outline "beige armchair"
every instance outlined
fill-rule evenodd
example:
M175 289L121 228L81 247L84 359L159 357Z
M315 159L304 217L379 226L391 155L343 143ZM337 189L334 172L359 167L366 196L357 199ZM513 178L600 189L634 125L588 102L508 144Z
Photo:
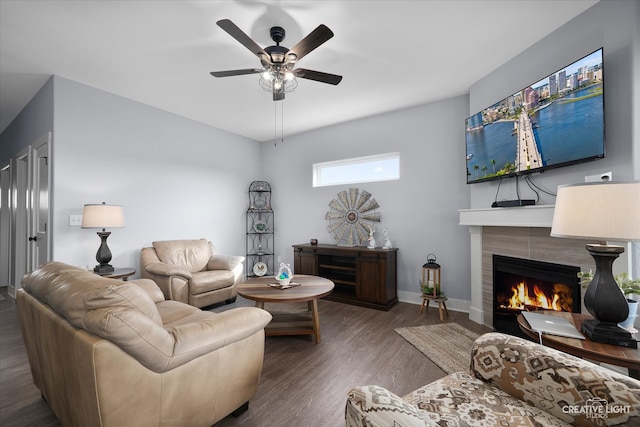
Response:
M242 277L244 257L223 255L217 253L213 244L205 239L196 240L181 240L159 241L153 242L151 247L142 248L140 265L142 278L148 278L154 281L161 289L166 299L183 302L199 308L222 302L230 303L235 301L237 293L235 287Z
M264 345L264 327L272 320L269 312L253 307L240 307L216 313L166 299L156 284L146 278L127 282L98 276L92 272L58 262L51 262L26 275L16 296L16 303L33 382L63 426L140 427L210 427L230 414L238 415L248 408L248 403L256 393L263 365Z

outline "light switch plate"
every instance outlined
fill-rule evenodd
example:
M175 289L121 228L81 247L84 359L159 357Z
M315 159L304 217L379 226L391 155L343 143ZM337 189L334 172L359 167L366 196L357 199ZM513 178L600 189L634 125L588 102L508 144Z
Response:
M69 216L69 225L72 226L81 226L82 222L82 215L73 215L73 214Z

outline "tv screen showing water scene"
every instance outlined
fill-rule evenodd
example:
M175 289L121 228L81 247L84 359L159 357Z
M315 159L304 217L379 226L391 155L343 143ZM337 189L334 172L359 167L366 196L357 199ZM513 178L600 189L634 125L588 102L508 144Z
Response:
M538 172L543 170L597 159L605 157L604 128L603 53L601 48L468 118L466 122L466 151L467 183L474 183L528 173Z

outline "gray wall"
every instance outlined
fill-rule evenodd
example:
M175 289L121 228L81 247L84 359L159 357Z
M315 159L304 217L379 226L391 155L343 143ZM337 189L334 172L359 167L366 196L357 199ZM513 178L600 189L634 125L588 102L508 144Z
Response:
M273 185L273 205L276 215L276 250L284 262L292 262L292 244L308 242L310 238L316 238L322 243L335 243L324 218L329 203L339 191L354 187L366 190L379 202L382 221L377 228L376 238L380 246L384 241L382 230L387 229L393 245L399 249L398 276L401 299L419 300L418 281L428 253L434 253L442 267L443 289L450 298L468 301L470 297L469 256L469 231L458 225L458 209L468 207L469 193L465 182L464 165L459 160L464 158L464 121L468 107L468 97L462 96L439 102L341 124L302 134L287 137L275 146L271 143L263 145L264 175ZM312 188L312 164L314 163L400 151L401 180Z
M584 182L584 176L612 171L614 180L629 180L634 178L633 152L638 157L638 112L633 115L634 91L639 84L637 71L632 65L637 61L638 27L640 23L638 17L639 2L623 0L606 0L600 2L523 52L470 87L470 114L477 112L591 52L599 48L604 47L605 133L607 155L605 159L574 166L546 171L532 176L534 183L554 194L558 185L570 183ZM485 208L490 206L495 197L498 181L471 185L471 208ZM508 179L501 184L499 199L516 199L515 179ZM522 181L520 186L522 198L536 198ZM555 197L542 194L542 204L555 204Z
M23 149L47 133L53 131L53 99L54 95L53 86L53 78L50 78L37 93L23 110L0 135L0 167L7 165L10 159Z
M246 188L260 167L259 144L252 140L233 134L61 78L55 77L55 115L54 156L53 258L78 265L95 264L95 254L99 241L95 231L68 226L69 214L80 213L84 204L105 202L124 205L126 228L113 230L108 244L114 255L113 265L137 267L140 248L156 240L205 237L213 241L222 253L244 254L244 212L247 201Z
M69 226L69 214L81 214L83 204L104 202L124 205L126 228L112 230L109 246L113 254L113 266L139 266L139 249L155 240L205 237L213 241L222 253L244 254L244 212L247 201L246 189L250 181L258 178L260 163L258 142L68 80L55 76L2 135L3 157L5 153L5 140L12 140L23 147L45 132L53 129L52 155L53 159L51 217L52 259L80 266L94 266L99 240L95 230ZM16 146L10 145L7 156L15 154Z

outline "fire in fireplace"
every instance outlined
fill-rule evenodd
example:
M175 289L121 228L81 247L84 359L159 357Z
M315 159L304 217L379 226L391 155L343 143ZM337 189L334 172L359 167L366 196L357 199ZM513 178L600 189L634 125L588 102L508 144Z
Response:
M533 280L524 280L511 287L512 296L502 302L503 298L498 298L499 309L510 310L516 310L518 314L523 310L529 311L538 310L572 311L573 298L571 292L571 287L561 283L554 283L551 287L542 285L537 281Z
M522 311L550 310L580 313L581 309L579 280L576 274L580 271L579 267L549 263L497 255L493 255L493 309L494 329L521 336L515 317Z

